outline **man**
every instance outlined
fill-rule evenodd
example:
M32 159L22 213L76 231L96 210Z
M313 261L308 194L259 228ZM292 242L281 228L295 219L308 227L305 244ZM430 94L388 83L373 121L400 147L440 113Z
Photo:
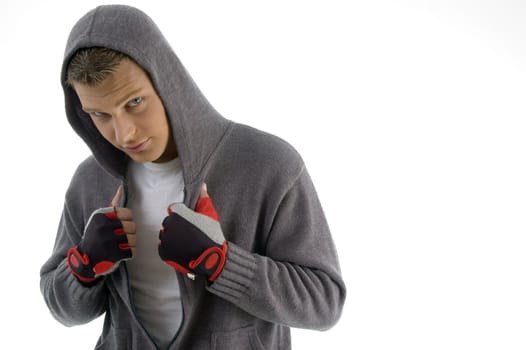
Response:
M72 29L67 45L61 78L65 94L66 112L70 124L91 149L92 155L79 166L69 186L53 252L41 270L41 291L54 317L65 325L84 324L105 313L105 323L96 349L291 349L290 327L325 330L335 324L340 316L345 298L345 286L341 277L336 250L316 192L301 158L291 146L277 137L225 119L208 103L152 20L136 8L113 5L98 7L82 17Z

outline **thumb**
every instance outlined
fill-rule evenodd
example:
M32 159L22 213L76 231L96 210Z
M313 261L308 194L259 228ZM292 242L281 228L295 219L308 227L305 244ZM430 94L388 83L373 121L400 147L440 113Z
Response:
M200 200L202 198L208 198L209 196L207 191L207 187L206 183L203 183L202 188L201 186L200 198L199 196Z
M196 209L195 211L199 213L207 216L215 220L215 221L219 221L219 217L210 197L209 197L206 184L202 184L200 196L196 204Z
M119 206L121 202L123 189L121 184L119 186L112 200L111 201L110 206L115 207Z

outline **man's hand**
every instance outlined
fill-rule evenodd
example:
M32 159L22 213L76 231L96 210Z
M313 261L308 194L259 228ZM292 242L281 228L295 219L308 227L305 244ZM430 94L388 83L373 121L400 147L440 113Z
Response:
M68 265L72 273L82 282L91 282L95 280L99 277L113 272L123 260L131 259L134 253L136 238L136 224L134 223L131 210L127 208L118 207L122 196L122 186L120 186L110 204L111 207L101 208L94 211L89 219L85 229L84 235L77 247L70 248L68 252L67 259Z
M196 211L192 211L182 203L172 204L168 209L168 216L164 219L160 233L159 255L164 262L173 267L178 271L187 274L191 279L196 274L205 275L210 282L215 280L221 272L226 260L227 244L221 229L218 215L206 190L206 185L203 185L200 197L196 206Z

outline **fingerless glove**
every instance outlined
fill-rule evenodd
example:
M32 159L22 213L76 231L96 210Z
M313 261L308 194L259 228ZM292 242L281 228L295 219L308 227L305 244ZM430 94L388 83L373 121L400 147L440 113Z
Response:
M67 260L70 271L82 282L92 282L99 277L110 273L116 269L121 261L132 258L131 250L128 244L128 240L121 222L118 218L115 207L108 207L99 209L93 212L89 219L82 239L77 246L69 249L67 256Z
M211 282L215 280L221 272L226 261L227 243L221 229L218 216L210 197L199 198L195 212L181 203L172 204L168 210L169 215L164 219L159 235L160 242L159 247L159 254L162 260L180 272L187 274L190 278L194 278L195 274L204 275Z

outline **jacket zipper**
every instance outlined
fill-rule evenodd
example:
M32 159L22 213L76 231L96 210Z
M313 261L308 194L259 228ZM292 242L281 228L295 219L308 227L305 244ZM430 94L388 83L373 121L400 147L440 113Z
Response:
M135 306L133 300L132 293L127 266L126 262L124 262L124 268L126 275L126 281L130 303L131 309L136 322L148 337L152 344L154 345L155 349L159 350L157 345L151 336L148 332L144 327L138 318L135 310ZM168 350L173 346L177 339L179 334L183 327L185 320L185 315L181 284L180 282L185 282L177 276L178 286L181 294L180 301L181 305L182 317L181 322L172 340L168 346ZM124 201L123 205L126 206L128 201L129 193L127 182L123 180L124 197ZM187 192L186 185L183 189L183 195L186 199ZM178 273L174 271L174 273ZM187 277L191 278L190 276Z

